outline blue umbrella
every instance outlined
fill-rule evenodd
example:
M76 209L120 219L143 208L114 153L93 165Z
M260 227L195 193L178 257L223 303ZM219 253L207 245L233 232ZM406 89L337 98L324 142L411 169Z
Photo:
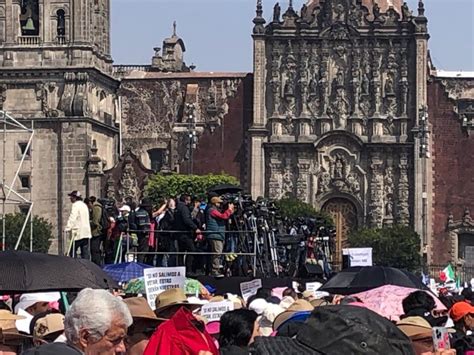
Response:
M111 278L118 282L127 282L132 279L139 278L144 276L144 269L151 268L152 266L144 264L132 262L127 262L125 263L113 264L105 265L103 268L104 271L109 274Z

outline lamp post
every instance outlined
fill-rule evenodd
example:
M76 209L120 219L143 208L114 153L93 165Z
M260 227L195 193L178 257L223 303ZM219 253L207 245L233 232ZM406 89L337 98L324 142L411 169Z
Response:
M419 107L418 115L419 121L418 138L420 139L420 143L419 156L422 162L422 232L423 245L426 247L428 243L428 202L427 179L427 159L429 159L431 155L429 147L430 135L430 131L428 119L428 111L426 106Z
M188 137L188 146L189 170L189 174L192 175L193 173L193 152L197 145L196 123L195 110L195 103L186 103L185 108L186 108L187 124L187 128L186 132Z

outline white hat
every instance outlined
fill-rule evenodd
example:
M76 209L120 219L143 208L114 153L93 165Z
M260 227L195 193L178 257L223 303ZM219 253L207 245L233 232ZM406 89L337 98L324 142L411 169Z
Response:
M15 307L15 313L18 313L19 309L25 310L31 306L39 302L49 302L47 303L58 301L61 297L60 292L50 292L46 293L26 293L21 295L19 302Z
M119 211L123 212L127 211L125 212L131 212L131 208L127 205L123 205L123 206L119 208Z
M257 298L250 303L248 307L251 310L255 311L258 315L262 315L264 311L268 306L268 304L265 299Z
M268 304L262 315L262 317L260 321L260 326L261 334L264 336L270 336L270 335L273 331L273 323L275 319L277 316L285 311L285 309L275 304Z

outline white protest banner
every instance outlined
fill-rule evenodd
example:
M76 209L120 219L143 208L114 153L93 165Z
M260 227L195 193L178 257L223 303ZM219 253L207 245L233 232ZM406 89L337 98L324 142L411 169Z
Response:
M350 262L350 266L352 267L357 266L371 266L373 265L372 260L372 248L346 248L348 249L343 249L343 255L349 255Z
M155 311L155 300L157 295L164 291L168 289L177 288L184 288L185 280L185 267L172 267L168 268L152 268L144 269L144 276L145 288L149 305Z
M240 284L240 288L242 296L245 301L251 296L256 294L258 289L262 287L262 283L261 279L256 279L248 282L244 282Z
M222 315L228 311L232 311L234 308L234 302L227 300L220 302L211 302L202 306L201 311L201 316L205 317L209 322L215 321L219 321Z
M319 289L322 285L322 283L318 282L309 282L311 283L306 283L306 290L311 291L314 293L315 291L319 290Z

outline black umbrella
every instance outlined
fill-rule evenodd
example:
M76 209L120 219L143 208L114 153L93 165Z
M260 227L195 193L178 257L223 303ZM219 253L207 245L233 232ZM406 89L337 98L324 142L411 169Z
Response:
M319 291L325 291L334 294L348 295L365 291L385 285L393 285L417 289L427 289L420 279L410 272L390 267L376 266L370 267L354 267L343 270L337 274L321 287Z
M238 193L242 191L242 188L239 187L234 185L228 184L219 184L209 188L208 192L214 192L220 195L228 193Z
M118 287L117 283L113 280L98 266L88 260L78 259L74 259L69 257L39 253L32 253L24 251L6 251L0 253L0 293L6 294L11 293L37 292L48 291L78 291L85 288L105 289L116 288Z

